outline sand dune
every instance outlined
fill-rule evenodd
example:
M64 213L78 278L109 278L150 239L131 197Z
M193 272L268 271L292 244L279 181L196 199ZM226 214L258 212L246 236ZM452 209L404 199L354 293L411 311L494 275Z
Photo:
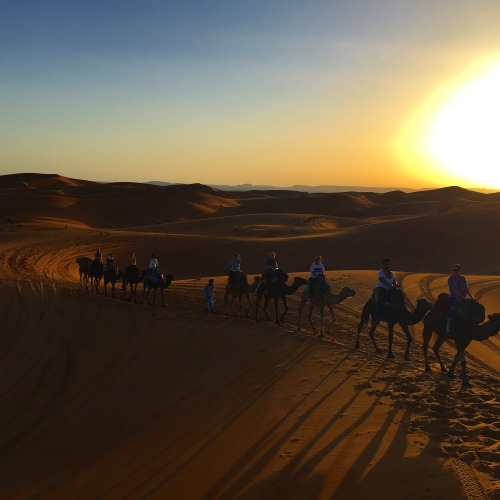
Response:
M361 350L353 348L361 309L371 293L381 256L389 254L411 305L421 296L432 300L445 289L450 264L460 260L472 290L490 313L500 312L500 281L497 264L498 197L453 188L419 193L345 193L341 196L275 192L221 193L201 185L160 187L122 183L104 186L84 181L24 174L0 177L1 232L0 239L0 310L2 317L0 387L2 402L0 409L0 498L125 498L497 498L500 494L499 337L471 344L467 361L473 387L462 389L459 379L449 381L430 352L432 373L423 371L421 323L412 327L411 361L404 361L405 336L397 327L394 346L395 360L387 360L387 330L383 323L375 335L384 352L376 355L365 329L361 335ZM314 338L304 311L302 332L297 332L299 292L289 297L289 311L282 326L265 320L263 310L247 319L224 311L222 298L227 262L235 250L242 252L248 275L259 275L268 250L277 250L279 260L292 276L306 277L312 255L323 252L334 293L346 285L356 290L356 296L335 307L337 319L330 337ZM155 251L164 270L177 277L167 292L168 308L141 305L94 293L80 285L76 257L93 255L97 246L112 252L122 267L129 252L134 250L144 268L151 251ZM216 280L216 315L204 313L202 288L210 276ZM449 340L441 350L448 366L455 352Z

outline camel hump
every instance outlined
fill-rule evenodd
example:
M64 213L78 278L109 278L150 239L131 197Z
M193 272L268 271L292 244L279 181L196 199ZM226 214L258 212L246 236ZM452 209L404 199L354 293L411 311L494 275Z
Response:
M434 306L436 310L440 313L444 315L446 315L448 311L450 306L449 301L449 294L445 293L440 293L442 294L439 294Z
M404 305L405 297L403 293L400 289L398 289L390 292L390 301L393 305L397 306L401 306Z

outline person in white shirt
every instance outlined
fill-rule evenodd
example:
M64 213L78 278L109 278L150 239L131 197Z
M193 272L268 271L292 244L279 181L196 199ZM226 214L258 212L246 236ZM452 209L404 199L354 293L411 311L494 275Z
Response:
M378 308L384 303L386 305L390 303L391 295L391 291L399 287L395 276L390 268L391 264L391 259L386 257L382 259L383 268L378 271L377 278L377 282L373 294L374 300Z
M159 266L158 260L156 257L155 253L152 253L148 266L148 276L151 276L159 272L158 269L158 264Z
M324 276L325 268L322 262L322 258L320 255L316 255L313 262L310 267L310 276L308 282L308 288L309 296L311 296L314 289L315 283L316 278L320 275Z
M148 268L149 269L151 269L156 270L158 267L158 259L157 259L155 254L153 252L149 261Z

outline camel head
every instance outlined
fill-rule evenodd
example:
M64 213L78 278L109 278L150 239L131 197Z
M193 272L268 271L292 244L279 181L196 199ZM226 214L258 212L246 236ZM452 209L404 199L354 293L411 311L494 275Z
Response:
M488 314L488 324L491 325L492 330L497 332L497 334L500 330L500 313L494 313L492 314Z
M298 276L297 276L293 279L293 283L295 283L299 285L300 286L307 285L308 281L305 279Z
M343 287L341 290L341 295L347 298L353 297L356 295L356 291L348 287Z
M471 329L470 338L477 341L481 341L485 340L490 337L494 336L498 334L500 330L500 313L495 313L488 315L487 321L479 325L475 325L475 327Z
M426 312L434 308L434 304L430 302L427 299L423 298L422 299L418 299L416 305L416 310L424 311Z

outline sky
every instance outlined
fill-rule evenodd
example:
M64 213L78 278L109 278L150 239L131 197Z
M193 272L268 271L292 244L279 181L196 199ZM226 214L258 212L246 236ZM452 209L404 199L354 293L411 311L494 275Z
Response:
M454 185L500 189L500 96L500 0L224 0L140 1L122 0L50 1L0 0L0 175L25 172L56 173L68 177L99 181L152 181L215 184L390 186L416 189Z

